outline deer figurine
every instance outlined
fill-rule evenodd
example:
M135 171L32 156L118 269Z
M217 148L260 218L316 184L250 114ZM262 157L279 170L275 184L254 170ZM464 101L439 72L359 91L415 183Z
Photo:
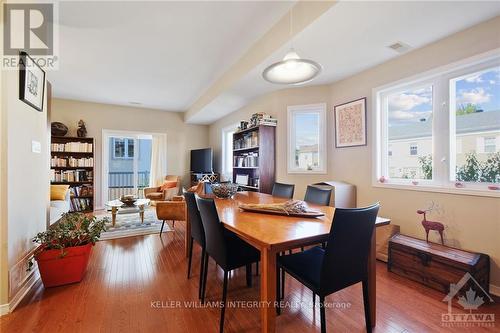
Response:
M426 240L428 243L428 239L429 231L431 230L435 230L439 232L441 239L442 244L444 245L444 241L443 236L444 226L442 223L434 221L430 221L426 219L426 213L430 211L430 209L426 210L417 210L418 215L419 214L423 214L423 219L421 223L425 229L426 233Z

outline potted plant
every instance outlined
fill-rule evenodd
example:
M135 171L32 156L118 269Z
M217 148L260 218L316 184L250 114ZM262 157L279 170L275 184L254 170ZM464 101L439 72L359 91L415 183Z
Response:
M95 216L91 216L80 213L65 213L57 224L51 227L47 230L39 233L32 240L40 245L35 252L34 257L37 262L43 283L45 287L50 287L63 285L81 281L85 272L92 247L99 238L102 231L105 231L105 224L109 220L106 218L98 220Z

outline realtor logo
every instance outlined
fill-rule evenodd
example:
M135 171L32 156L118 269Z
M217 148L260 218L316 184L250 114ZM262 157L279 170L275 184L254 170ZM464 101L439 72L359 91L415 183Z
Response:
M22 50L31 56L39 66L45 69L54 69L56 61L57 39L57 25L54 24L55 12L57 6L53 3L16 3L3 3L3 20L5 23L3 31L3 49L2 68L7 69L17 69L18 65L18 56Z
M466 273L457 284L450 284L450 291L443 301L448 303L448 313L442 314L442 327L495 327L495 314L491 313L483 313L476 310L486 302L493 303L493 299L469 273ZM452 302L455 297L457 297L458 302L464 309L469 311L469 313L452 313ZM470 287L465 293L465 295L458 295L459 291L469 282Z

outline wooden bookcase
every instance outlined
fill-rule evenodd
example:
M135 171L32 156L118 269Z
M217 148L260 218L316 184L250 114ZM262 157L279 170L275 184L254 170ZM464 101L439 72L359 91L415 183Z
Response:
M271 193L275 180L275 134L276 126L259 125L233 133L233 182L236 183L238 176L248 177L248 183L239 185L244 189L250 191L256 191L264 193Z
M80 212L92 212L94 208L94 192L95 188L94 183L95 175L94 164L95 166L94 149L95 149L94 138L87 138L51 136L51 184L62 184L70 186L71 200L71 211ZM62 149L55 149L55 144L60 145L67 145ZM59 177L63 178L62 174L65 174L64 179L59 179ZM61 175L56 179L56 174Z

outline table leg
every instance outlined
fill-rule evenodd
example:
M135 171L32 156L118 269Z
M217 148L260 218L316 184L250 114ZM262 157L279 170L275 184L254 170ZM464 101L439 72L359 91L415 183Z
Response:
M368 288L370 308L370 315L372 327L375 327L376 323L376 233L374 229L371 241L369 258L368 259Z
M140 211L139 212L141 220L141 224L145 223L144 222L144 205L140 205L139 207Z
M118 209L118 207L112 207L112 225L114 228L116 221L116 216Z
M261 275L261 287L260 285L261 293L261 331L264 333L271 333L275 332L276 310L275 311L276 291L276 252L264 247L261 251L261 264L262 268Z

